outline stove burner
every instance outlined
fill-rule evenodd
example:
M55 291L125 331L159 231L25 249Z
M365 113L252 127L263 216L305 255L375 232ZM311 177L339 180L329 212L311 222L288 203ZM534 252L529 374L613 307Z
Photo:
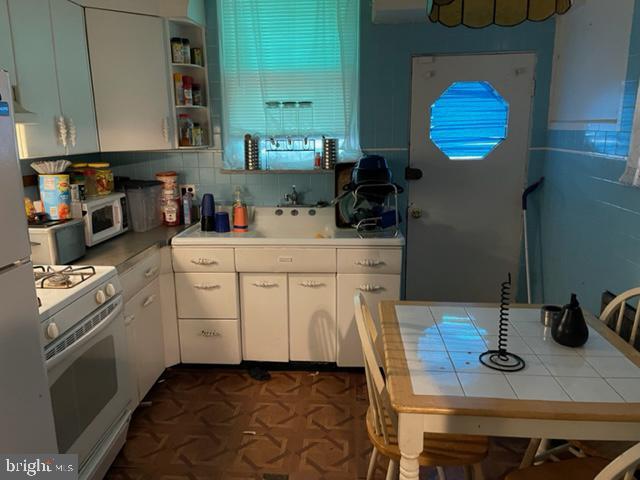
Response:
M85 281L96 273L95 268L91 266L76 267L68 266L57 270L51 267L38 266L34 266L34 275L36 283L36 288L47 289L66 289L71 288Z

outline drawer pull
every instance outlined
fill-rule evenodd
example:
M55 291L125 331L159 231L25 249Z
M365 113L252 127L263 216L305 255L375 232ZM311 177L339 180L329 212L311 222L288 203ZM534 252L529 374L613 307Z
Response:
M325 284L321 282L315 281L309 280L311 281L304 281L299 283L300 286L308 288L315 288L324 286Z
M376 292L384 289L382 286L373 284L363 284L358 287L358 290L365 292Z
M202 258L197 258L191 259L191 263L198 265L206 266L211 265L215 265L219 262L214 259L208 258L204 258L200 257Z
M257 287L264 288L278 287L278 283L269 281L261 281L257 282L253 282L253 285Z
M386 264L385 263L384 261L375 259L360 259L362 260L358 260L354 261L354 264L358 266L373 267L374 267Z
M194 288L201 290L210 290L220 288L220 285L218 284L213 284L203 283L201 284L194 284Z
M201 336L206 337L219 337L223 335L219 332L214 330L202 330L200 334Z
M125 326L127 326L131 324L135 319L135 315L126 315L124 318L124 322Z
M155 266L147 270L144 274L145 278L148 278L152 276L157 272L158 268Z
M156 299L156 295L154 294L152 295L151 295L144 301L143 306L143 307L147 307L152 304L155 300Z

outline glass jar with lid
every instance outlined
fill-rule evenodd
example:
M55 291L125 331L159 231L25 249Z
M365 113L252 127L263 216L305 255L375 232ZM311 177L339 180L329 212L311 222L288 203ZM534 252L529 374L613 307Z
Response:
M282 127L282 103L279 101L269 101L265 103L266 131L266 135L268 139L273 140L283 134Z
M300 101L298 104L298 113L299 135L303 140L303 146L305 149L310 148L310 144L309 140L313 133L313 102L309 101Z
M294 137L298 135L299 126L298 115L298 102L292 101L286 101L282 103L283 133L288 137Z

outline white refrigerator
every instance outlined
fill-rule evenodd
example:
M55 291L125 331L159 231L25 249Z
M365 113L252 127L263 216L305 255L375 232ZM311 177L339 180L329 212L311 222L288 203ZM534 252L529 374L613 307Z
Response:
M14 126L12 93L8 73L0 68L0 299L0 453L57 453L57 447L54 423L39 331L40 327L37 299L30 255L30 246L23 202L23 192L21 171L17 154Z

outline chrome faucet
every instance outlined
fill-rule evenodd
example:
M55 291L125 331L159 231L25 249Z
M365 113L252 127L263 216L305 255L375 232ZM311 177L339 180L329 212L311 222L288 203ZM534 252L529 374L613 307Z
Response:
M299 200L299 195L296 189L295 185L292 185L292 189L291 193L284 194L284 198L288 205L293 206L298 206L300 205Z

